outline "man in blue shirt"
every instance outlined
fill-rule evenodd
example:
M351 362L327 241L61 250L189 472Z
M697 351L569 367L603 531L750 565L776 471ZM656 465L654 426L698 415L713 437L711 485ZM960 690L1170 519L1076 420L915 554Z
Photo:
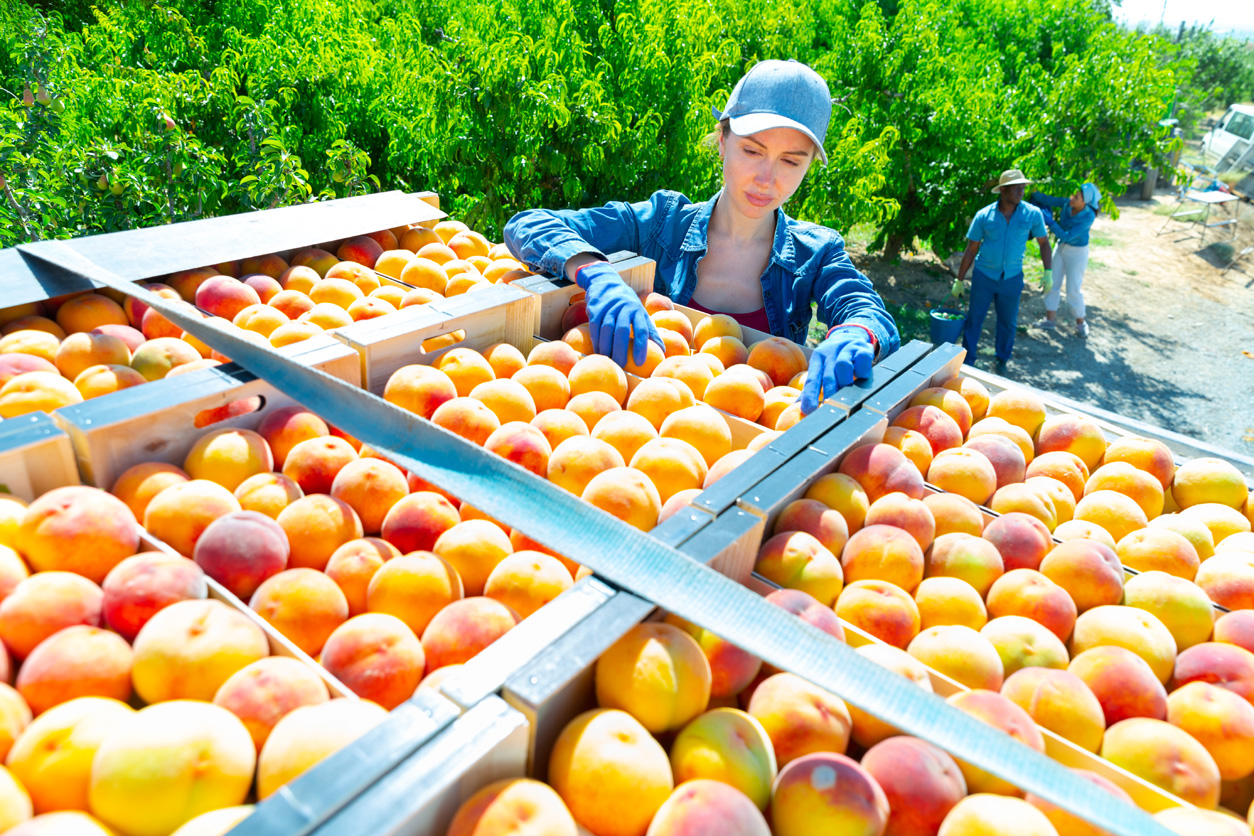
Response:
M998 185L991 190L999 196L999 200L976 213L967 235L968 241L954 286L954 294L960 296L965 290L962 278L972 266L971 295L964 337L964 344L969 362L974 365L981 330L990 305L996 308L995 349L997 371L1002 373L1013 349L1020 298L1023 288L1023 260L1028 238L1035 238L1039 245L1044 271L1044 287L1052 285L1052 262L1044 216L1039 208L1022 202L1026 184L1031 182L1018 169L1002 172Z

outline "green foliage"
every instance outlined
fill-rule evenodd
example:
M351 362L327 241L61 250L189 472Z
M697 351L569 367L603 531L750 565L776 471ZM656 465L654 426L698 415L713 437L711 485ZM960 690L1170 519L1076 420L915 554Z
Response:
M699 200L712 195L722 180L717 156L700 142L715 126L711 115L746 69L765 57L794 57L817 66L832 86L836 106L827 142L831 165L812 170L788 207L793 215L839 228L871 223L891 250L919 239L943 249L959 242L971 212L987 201L986 179L1017 163L1036 176L1093 179L1110 192L1132 159L1150 157L1161 145L1150 128L1173 77L1147 37L1116 31L1089 0L888 0L863 4L861 0L366 0L167 0L49 3L36 0L0 3L0 172L8 183L0 196L0 247L35 238L79 235L390 189L439 191L446 211L495 238L514 211L535 206L585 206L613 199L642 199L658 188L676 188ZM28 108L22 98L27 83L40 95Z
M1179 64L1177 95L1173 115L1179 120L1186 137L1195 137L1201 134L1200 121L1209 113L1233 103L1254 101L1254 52L1248 43L1229 37L1221 37L1197 24L1187 28L1182 24L1177 30L1170 30L1160 25L1152 30L1152 34L1168 44L1167 51Z

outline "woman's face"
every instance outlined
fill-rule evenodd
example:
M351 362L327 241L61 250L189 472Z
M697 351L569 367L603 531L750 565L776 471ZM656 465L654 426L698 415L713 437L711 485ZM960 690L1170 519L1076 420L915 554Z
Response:
M750 136L741 137L729 132L719 137L719 148L723 163L724 191L738 210L748 217L757 219L770 215L795 193L802 181L815 153L814 143L802 132L792 128L780 127L759 132Z
M1077 191L1069 199L1071 209L1073 213L1077 213L1083 210L1085 203L1082 191Z

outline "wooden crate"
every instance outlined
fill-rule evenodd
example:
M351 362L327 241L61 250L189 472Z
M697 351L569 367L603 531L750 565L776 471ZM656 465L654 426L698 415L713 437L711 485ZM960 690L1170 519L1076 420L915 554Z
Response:
M11 494L28 503L44 493L57 487L81 484L69 436L59 428L48 413L39 412L0 421L0 494Z
M561 327L564 312L581 297L584 291L565 277L552 278L537 275L519 280L514 284L541 297L534 335L544 339L560 339L565 330ZM627 251L619 251L608 255L610 262L618 271L629 287L639 295L653 291L656 263L652 260Z

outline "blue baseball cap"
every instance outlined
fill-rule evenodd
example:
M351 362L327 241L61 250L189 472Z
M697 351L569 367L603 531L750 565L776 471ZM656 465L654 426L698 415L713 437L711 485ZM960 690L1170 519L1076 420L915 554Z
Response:
M723 111L712 109L717 120L730 119L730 130L738 136L748 136L771 128L787 127L799 130L814 142L823 163L828 163L823 145L833 109L829 88L823 78L809 66L791 59L761 61L749 70L736 84Z

